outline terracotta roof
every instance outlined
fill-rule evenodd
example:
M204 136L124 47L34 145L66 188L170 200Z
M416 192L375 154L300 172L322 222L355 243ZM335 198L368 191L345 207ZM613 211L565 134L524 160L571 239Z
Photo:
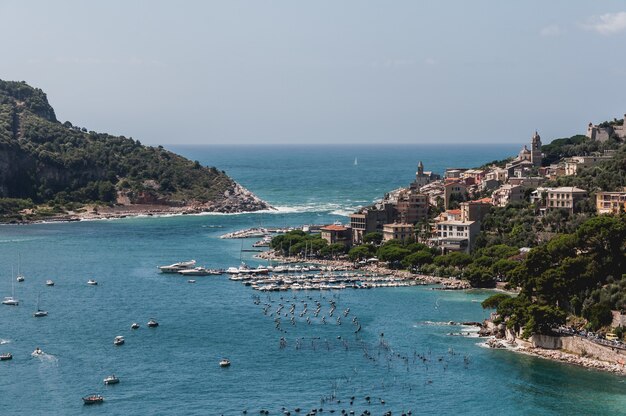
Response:
M451 215L461 215L461 210L459 209L455 209L451 210L448 210L445 212Z
M339 225L333 224L321 228L321 230L326 231L346 231L347 229L346 227Z
M484 198L472 201L468 201L471 203L483 203L490 204L492 203L492 199L490 197L486 197Z

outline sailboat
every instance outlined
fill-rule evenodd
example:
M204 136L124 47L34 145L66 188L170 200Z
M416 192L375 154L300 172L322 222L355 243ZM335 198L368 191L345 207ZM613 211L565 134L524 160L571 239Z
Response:
M37 305L37 311L32 315L35 317L44 317L48 315L48 312L40 309L40 293L38 294Z
M17 282L23 282L25 279L24 275L20 273L21 260L21 256L22 255L18 254L18 269L16 278Z
M12 296L8 297L5 297L2 302L2 304L12 306L17 306L19 305L19 301L15 298L14 291L14 282L12 279ZM11 278L13 275L13 268L11 272Z

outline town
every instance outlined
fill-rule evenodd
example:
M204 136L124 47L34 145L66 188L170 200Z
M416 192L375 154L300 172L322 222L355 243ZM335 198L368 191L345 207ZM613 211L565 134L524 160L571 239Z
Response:
M322 236L330 245L339 243L349 247L364 243L368 234L379 233L384 241L397 240L401 241L414 240L439 249L442 254L457 251L470 253L481 230L481 223L493 207L501 207L524 202L532 204L538 217L556 209L573 215L592 206L598 214L617 213L626 205L626 188L619 191L609 191L582 189L574 186L548 186L560 178L575 175L583 169L590 168L614 157L617 146L609 146L610 139L618 143L626 138L626 130L622 121L611 124L605 123L598 125L589 124L586 136L587 140L607 149L600 152L594 152L564 157L545 166L541 138L537 132L532 135L529 146L525 145L516 157L505 161L478 168L465 168L455 167L446 169L443 178L438 174L424 170L423 161L419 162L414 181L407 187L390 192L379 202L351 214L349 225L332 224L321 228Z

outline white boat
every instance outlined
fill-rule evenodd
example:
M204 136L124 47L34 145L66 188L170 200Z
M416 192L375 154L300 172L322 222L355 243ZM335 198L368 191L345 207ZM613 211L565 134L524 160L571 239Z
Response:
M162 274L163 273L176 273L182 270L193 268L195 266L196 262L195 260L192 260L188 261L178 262L170 265L164 266L160 266L158 267Z
M202 267L194 267L196 268L185 269L178 271L179 274L187 276L205 276L213 274L209 269Z
M12 306L17 306L19 305L19 301L13 297L5 297L2 302L2 304Z
M44 352L38 347L30 354L35 357L44 355Z
M12 295L8 297L4 297L2 304L10 306L17 306L19 305L19 301L15 298L14 289L14 281L12 281ZM11 275L12 273L13 275L13 269L12 271Z
M54 286L54 284L55 284L53 280L47 280L46 283L47 286Z
M103 380L105 385L109 385L116 384L120 382L119 377L118 379L115 375L112 375L108 376Z
M160 326L159 325L159 323L154 319L152 318L148 321L147 326L152 328Z
M20 272L21 260L21 255L18 255L18 267L16 279L17 282L24 282L25 278L23 274Z
M123 336L116 336L114 339L113 344L117 346L123 345L125 342L125 340Z
M48 315L48 312L40 309L40 294L38 294L37 305L37 311L32 315L35 317L44 317Z
M229 360L225 358L219 362L220 367L229 367L231 364L230 360Z
M140 327L138 323L134 322L136 323L131 324L131 329L139 329L139 327Z
M98 285L97 281L94 279L89 279L87 282L88 285Z
M186 282L191 283L196 283L196 280L192 279L190 279Z

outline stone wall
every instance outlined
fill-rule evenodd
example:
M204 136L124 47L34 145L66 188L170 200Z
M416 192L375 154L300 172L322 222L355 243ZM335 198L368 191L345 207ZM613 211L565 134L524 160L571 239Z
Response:
M618 364L622 364L626 362L626 350L608 347L596 344L588 340L578 337L571 336L573 337L561 337L562 345L563 349L580 355L593 357L605 361Z

